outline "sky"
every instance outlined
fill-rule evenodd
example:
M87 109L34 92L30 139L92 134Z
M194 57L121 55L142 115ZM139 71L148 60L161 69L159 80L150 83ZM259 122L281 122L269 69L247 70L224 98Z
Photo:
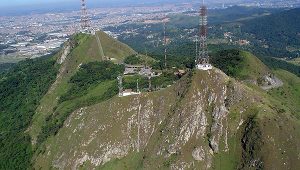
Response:
M81 0L5 0L1 0L5 2L0 3L0 16L8 16L28 14L37 13L43 13L51 11L52 12L59 12L76 10L80 10L80 4ZM170 2L183 2L196 1L194 0L86 0L88 8L111 7L125 6L129 5L148 4Z
M80 3L80 0L5 0L5 2L0 3L0 8L6 7L23 6L38 5L53 4L57 4L61 3L65 4L70 3L68 4L75 3ZM115 4L116 2L123 3L131 3L146 2L150 2L154 0L87 0L87 4L98 4L102 2L102 3L111 4ZM156 1L179 1L177 0L155 0Z
M0 7L13 6L29 5L36 4L48 3L52 3L59 2L59 0L7 0L9 1L2 2L0 5Z
M58 3L72 3L70 2L78 3L76 2L80 3L80 0L7 0L4 2L0 3L0 7L14 6L31 5L37 5L48 4L53 3L51 4ZM142 1L140 0L86 0L88 4L89 3L97 3L95 2L102 3L100 2L109 3L122 2L126 1L128 2L132 1L130 2Z
M60 12L69 11L80 10L80 4L81 0L1 0L5 2L0 3L0 16L10 16L36 13L55 12ZM150 5L156 4L156 5L167 2L169 3L184 2L201 2L201 0L86 0L87 6L89 8L112 7L128 6L137 5ZM216 3L233 3L239 1L252 1L250 0L205 0L207 4Z

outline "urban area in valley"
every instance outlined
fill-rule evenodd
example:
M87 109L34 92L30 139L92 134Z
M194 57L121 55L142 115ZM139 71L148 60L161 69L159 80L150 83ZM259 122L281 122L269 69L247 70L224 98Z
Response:
M73 34L80 30L80 9L77 11L72 11L56 13L33 14L20 16L0 16L0 63L10 63L19 61L25 58L33 58L42 56L56 52L67 39ZM125 37L129 34L139 35L140 33L138 29L106 29L134 23L135 24L141 23L146 25L159 23L168 15L176 14L191 15L198 15L197 12L198 4L190 3L181 3L177 4L169 4L149 6L126 7L104 8L89 9L89 15L91 19L92 25L95 29L103 29L107 33L116 38L120 36ZM250 6L268 8L289 8L295 6L300 3L293 1L277 1L279 2L267 3L258 3L252 2L248 3L238 4L242 6ZM210 5L210 8L227 8L237 4L229 4L218 3ZM239 39L234 42L240 45L246 45L250 43L247 39ZM231 39L232 33L224 31L223 36L231 41L234 41ZM154 38L153 35L148 35L148 38ZM193 30L187 30L187 32L193 32Z

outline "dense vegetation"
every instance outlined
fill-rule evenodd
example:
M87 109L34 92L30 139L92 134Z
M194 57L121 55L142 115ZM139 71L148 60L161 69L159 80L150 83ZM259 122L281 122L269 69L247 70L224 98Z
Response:
M42 97L46 92L51 84L55 79L57 72L54 59L49 58L29 60L21 62L7 72L0 74L0 169L26 169L30 166L30 162L33 152L31 147L30 138L25 132L29 127L34 113ZM106 100L117 94L118 90L117 86L116 77L124 72L124 67L110 62L91 62L93 63L83 64L77 73L72 77L68 83L67 89L63 95L59 98L58 104L53 110L53 114L47 117L46 122L42 128L42 132L38 137L38 143L40 144L46 140L49 136L56 134L70 114L77 109ZM296 49L299 48L299 35L300 25L295 21L299 21L299 9L292 10L243 22L242 31L253 34L260 40L267 41L271 47L267 49L254 45L252 50L259 56L287 56L286 49L282 42L287 44ZM195 44L189 40L183 39L184 40L174 38L167 46L168 52L168 58L167 69L163 71L161 76L153 78L151 81L153 89L165 88L180 78L173 73L177 70L171 67L182 68L194 68ZM148 31L161 32L163 26L159 25L150 25L148 29L144 29L141 35L127 39L123 36L123 41L134 47L138 51L142 53L149 54L158 62L153 62L154 69L165 69L164 64L163 46L151 40L147 39ZM244 58L241 55L241 50L219 50L223 47L217 44L217 48L210 48L212 55L211 62L230 76L234 77L238 77L243 67ZM287 62L269 57L259 57L265 64L272 68L282 68L300 76L300 67ZM147 89L149 84L147 77L134 76L124 78L124 88L130 88L135 90L137 79L141 89ZM191 24L184 25L182 16L173 16L174 23L178 25L168 25L168 36L173 37L181 35L181 29L187 28ZM136 55L131 55L123 61L128 64L140 64L144 62ZM290 89L295 89L298 93L298 88L292 86L282 90L277 90L274 96L280 96L290 93ZM241 12L245 10L237 9L240 11L239 15L235 15L228 11L228 18L233 15L236 20L247 16L249 11ZM0 68L0 72L12 66L8 65ZM221 17L216 13L212 13L213 17ZM266 11L259 11L260 15ZM224 22L224 17L219 20ZM175 31L178 26L180 31ZM80 35L76 39L81 40ZM75 40L73 46L77 45ZM295 113L299 112L296 108ZM289 16L289 20L285 19ZM84 50L79 50L83 53Z
M300 26L299 22L300 18L300 8L294 9L285 11L262 17L258 17L253 19L243 21L240 30L242 34L241 36L251 41L253 50L260 54L265 56L280 57L296 57L299 52L300 48L299 41L300 43L300 33L299 35Z
M281 69L286 70L300 77L300 66L292 64L293 63L289 63L286 61L280 60L275 58L267 57L260 57L260 58L268 67L276 69Z
M138 82L140 91L149 90L159 90L159 89L168 87L168 86L173 84L173 83L181 78L175 75L174 74L174 70L164 70L160 76L151 78L151 89L149 89L149 80L147 77L139 76L141 75L128 76L124 77L123 88L126 89L131 89L135 91L136 91L137 83Z
M299 37L300 29L300 22L299 24L300 16L300 9L294 9L290 10L271 15L257 18L251 20L243 21L244 25L242 26L242 30L249 33L253 34L259 39L265 41L270 44L271 50L276 49L285 49L286 47L282 45L299 46L300 36Z
M242 57L239 50L222 50L224 51L220 51L213 55L213 56L211 59L212 64L220 69L228 75L232 77L237 77L239 72L241 71L242 67L243 58Z
M57 70L55 66L55 61L51 58L40 58L42 59L27 60L19 63L3 76L0 82L0 149L0 169L26 169L30 166L30 162L33 152L31 146L31 141L29 136L25 132L29 126L36 109L42 97L47 91L49 87L56 78Z
M174 71L172 70L165 70L167 71L163 71L162 73L163 74L158 77L154 77L151 82L154 89L166 88L167 86L171 85L180 78L181 77L179 77L175 75L174 76Z
M71 87L68 91L68 92L61 96L59 104L60 103L69 100L71 100L84 95L87 94L88 88L89 88L96 85L108 80L114 80L118 77L117 76L123 73L124 69L123 65L119 65L113 64L114 63L107 61L103 61L105 62L93 62L86 64L82 65L79 71L72 77L70 81Z
M275 13L283 10L284 9L268 8L267 8L245 7L241 6L233 6L228 8L222 9L218 8L216 9L209 9L208 14L209 23L215 25L215 24L219 24L238 21L240 20L252 18L263 15L267 13ZM185 15L191 13L195 15L194 11L190 12L186 12L183 14L176 14L169 16L171 19L170 26L170 27L179 28L194 28L198 26L199 24L198 14L196 12L196 16Z
M136 55L132 55L127 57L126 57L124 61L125 65L126 64L134 65L141 64L144 62Z
M53 109L54 114L47 117L46 120L46 124L42 128L42 133L39 134L38 139L38 143L40 144L46 140L50 135L55 135L62 126L64 122L70 114L77 109L81 107L88 106L108 99L112 97L118 93L118 88L116 80L118 75L122 74L125 68L121 65L116 65L109 61L104 61L102 62L92 62L87 64L83 64L77 73L70 79L69 83L70 87L63 96L59 99L59 105Z
M16 64L14 63L2 63L4 64L0 64L0 74L8 70Z
M282 68L299 75L300 68L287 62L275 60L271 57L295 57L300 53L299 48L300 36L299 32L300 28L299 19L300 9L294 9L290 10L282 9L274 9L252 8L234 6L227 9L218 9L209 11L209 22L211 27L209 29L209 41L212 41L209 47L211 52L220 51L224 49L237 49L250 51L264 62L267 66L274 68ZM192 29L196 27L198 20L194 17L186 15L170 15L171 22L167 23L167 36L171 38L171 42L167 45L168 61L168 67L185 67L192 68L195 56L195 44L189 38L193 37L195 33L184 29ZM158 61L153 68L160 69L164 68L164 49L162 43L158 40L163 37L162 32L163 29L162 24L151 24L145 25L131 24L112 28L108 28L116 31L120 31L128 29L132 27L140 34L131 36L119 36L120 40L131 46L137 51L144 54L149 54ZM233 43L228 43L224 38L224 32L233 32ZM245 39L250 41L250 45L242 46L234 42L240 39Z

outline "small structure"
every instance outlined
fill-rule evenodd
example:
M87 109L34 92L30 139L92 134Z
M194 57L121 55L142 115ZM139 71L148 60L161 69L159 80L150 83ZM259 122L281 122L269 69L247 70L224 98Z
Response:
M139 83L137 79L137 91L135 92L131 89L127 89L123 90L123 78L122 76L118 76L118 79L117 77L119 84L118 82L119 90L119 97L131 96L132 95L137 95L141 94L140 90L139 89Z
M126 75L137 74L139 71L141 69L145 66L141 65L131 65L125 64L125 68L124 75Z
M136 74L147 77L150 75L152 77L156 77L161 75L161 73L157 73L153 72L151 67L149 67L141 65L131 65L125 64L125 68L124 75L132 75Z
M206 70L204 71L211 70L213 68L211 64L197 64L196 67L196 69L201 70Z
M135 92L131 89L125 89L122 94L121 96L119 94L119 97L123 97L128 96L134 95L138 95L141 93L139 92Z

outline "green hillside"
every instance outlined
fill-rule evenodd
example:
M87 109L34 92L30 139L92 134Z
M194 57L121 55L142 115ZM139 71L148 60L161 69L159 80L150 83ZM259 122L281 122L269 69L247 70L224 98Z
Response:
M228 75L237 79L242 80L250 80L257 81L269 73L271 73L271 70L266 66L256 57L252 54L248 52L244 51L236 50L224 50L222 51L218 51L216 54L212 55L211 61L215 67L218 67Z
M281 103L281 99L273 98L273 92L266 92L254 87L249 87L239 83L224 74L217 68L209 72L196 71L184 77L171 87L157 92L149 93L121 98L115 97L107 101L79 109L72 113L58 134L48 139L45 148L37 158L34 167L69 169L73 168L92 169L168 169L172 167L188 169L235 169L247 169L251 167L255 169L294 169L300 166L297 157L300 145L299 120L294 117L292 107L287 107ZM298 77L291 76L292 81L300 81Z
M31 144L30 137L26 132L31 123L35 110L38 106L40 101L47 91L48 89L55 80L58 69L53 58L41 58L39 59L29 60L23 61L17 64L6 73L0 76L0 150L0 169L27 169L30 165L33 152Z
M174 67L161 70L162 75L152 79L152 85L159 88L155 91L149 92L142 88L142 94L118 98L117 76L123 73L125 66L117 63L123 62L133 64L158 64L152 58L137 53L126 45L121 43L102 32L97 32L103 49L99 49L99 43L94 35L80 34L74 35L54 57L23 61L0 75L0 159L0 169L150 169L296 169L300 166L299 156L300 150L300 78L287 71L270 69L249 52L237 50L225 50L214 53L211 61L215 67L209 72L186 68L187 73L182 77L174 75ZM266 91L261 88L259 82L270 73L282 80L282 84ZM140 79L140 88L147 87L148 83L146 78L139 76L124 77L124 88L135 88L136 79ZM183 60L178 56L173 62L178 63ZM101 61L104 57L112 60Z
M260 51L265 55L276 57L296 57L297 51L300 51L299 41L300 43L300 21L299 23L300 17L300 7L295 9L289 10L262 17L255 18L250 20L242 21L241 31L253 35L255 39L257 39L264 43L268 45L268 48L256 48Z
M59 73L56 80L47 93L40 102L39 106L36 111L36 113L33 118L32 124L29 130L30 136L31 134L33 144L37 144L38 135L42 132L42 128L45 124L46 118L52 115L53 111L54 113L57 108L60 108L59 98L65 93L70 90L71 86L70 80L75 74L79 69L81 65L96 61L101 61L102 57L97 44L96 37L91 35L82 34L78 34L73 37L69 42L75 47L71 49L70 54L66 58L65 62L60 65ZM124 59L126 57L135 54L133 50L126 45L121 43L102 32L97 32L100 39L105 56L111 58L115 58L117 62ZM68 105L67 113L62 113L62 115L68 115L68 113L74 109L79 106L76 105L72 107ZM60 59L60 55L64 52L57 54L56 58ZM45 137L40 137L43 139Z

